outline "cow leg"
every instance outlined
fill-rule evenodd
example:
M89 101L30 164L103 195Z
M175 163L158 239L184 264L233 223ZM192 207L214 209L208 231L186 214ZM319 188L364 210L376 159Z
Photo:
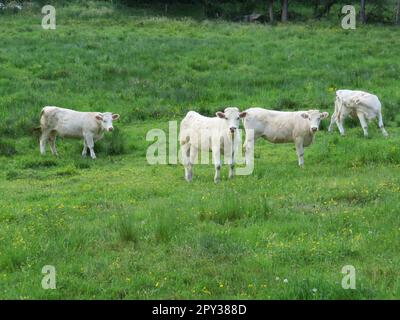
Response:
M246 138L244 146L245 152L245 164L247 165L251 164L254 160L254 142L255 144L254 133L251 138L247 131L246 132Z
M362 112L357 112L357 115L359 119L361 125L364 133L364 137L368 137L368 125L364 115Z
M58 152L56 148L56 132L51 132L48 139L52 153L53 155L58 156Z
M50 132L47 130L43 130L40 139L40 152L43 156L46 152L46 144L49 138L49 136Z
M388 137L388 134L384 127L382 116L381 112L379 112L378 117L378 125L384 137Z
M235 144L237 142L234 138L230 141L227 141L223 144L224 148L224 163L229 165L229 178L233 178L234 176L234 168Z
M82 156L84 159L87 155L87 150L88 148L85 137L83 140L83 147Z
M229 167L229 178L233 178L234 176L234 167L235 165L233 155L232 156L228 161Z
M186 178L186 179L188 182L192 181L193 175L193 166L196 161L197 157L198 150L195 146L191 145L189 151L188 149L189 155L189 162L187 167L187 171L185 172Z
M91 135L86 135L85 140L86 138L86 144L90 151L90 155L93 160L97 158L96 157L94 150L94 143L93 136Z
M333 130L333 126L336 121L336 112L334 112L331 118L331 120L330 124L328 128L328 132L332 132Z
M341 113L339 116L336 116L336 123L340 133L343 136L345 134L344 125L343 127L344 121L344 117Z
M296 151L298 158L298 163L300 167L304 167L304 152L303 139L299 139L301 138L295 140Z
M221 160L220 155L220 146L215 146L212 151L213 157L213 162L215 167L215 171L214 182L217 183L220 181Z
M190 145L186 143L181 146L181 150L182 160L185 170L185 178L189 183L192 179L192 175L190 161Z

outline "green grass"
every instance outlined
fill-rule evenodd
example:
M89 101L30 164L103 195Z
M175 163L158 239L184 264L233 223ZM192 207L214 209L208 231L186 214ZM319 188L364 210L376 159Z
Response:
M400 147L398 75L400 71L399 29L394 27L364 26L350 33L328 23L266 26L155 17L134 10L120 10L90 3L87 11L76 5L57 9L57 31L41 31L39 14L33 12L0 16L0 196L0 297L23 299L97 298L128 299L190 298L287 299L391 299L400 297L398 239L400 231ZM318 108L332 112L334 88L368 89L381 97L389 138L385 140L372 123L369 139L363 139L361 127L348 128L347 137L327 133L325 120L313 146L305 150L305 169L299 169L293 145L272 145L262 141L257 142L253 175L227 179L228 169L224 165L221 184L213 184L213 166L195 165L193 183L184 182L182 165L150 166L146 160L146 133L153 128L167 129L169 120L179 120L190 108L208 115L230 104L244 109L252 105L280 109L305 109ZM96 145L98 160L80 159L81 142L59 139L60 158L39 156L37 137L31 132L38 124L38 113L45 104L85 110L113 111L122 114L117 132ZM357 290L343 290L341 267L351 264L357 269ZM43 265L54 265L57 272L57 290L42 290Z

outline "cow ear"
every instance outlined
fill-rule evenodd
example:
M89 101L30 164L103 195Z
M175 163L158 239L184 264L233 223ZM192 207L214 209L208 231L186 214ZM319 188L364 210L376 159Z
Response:
M328 112L324 112L322 113L321 114L321 119L325 119L329 117L329 113Z
M247 113L248 112L240 112L240 116L239 114L240 118L242 118L246 117Z
M226 119L225 114L222 112L216 112L217 117L224 119Z
M97 114L99 115L96 115L96 119L102 121L103 120L103 116L101 114Z
M118 114L113 114L112 117L113 120L118 120L120 117L120 115Z
M305 119L308 119L309 117L308 113L302 113L301 116L302 117Z

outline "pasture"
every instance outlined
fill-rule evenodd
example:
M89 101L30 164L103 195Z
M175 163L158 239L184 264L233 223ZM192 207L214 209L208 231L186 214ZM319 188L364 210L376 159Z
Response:
M74 4L57 9L57 30L41 29L40 8L33 7L18 14L0 14L0 299L348 299L400 299L400 139L399 118L400 28L392 26L360 26L355 30L342 30L339 24L326 21L272 26L156 16L149 11L116 8L109 4L88 2L86 6ZM313 145L305 150L305 168L298 168L293 144L274 145L258 140L255 151L255 168L252 175L227 179L228 166L223 166L221 183L213 184L213 165L195 165L193 182L189 184L183 179L183 165L148 165L145 152L152 142L145 139L148 130L159 128L168 132L168 120L180 121L189 109L209 116L227 106L236 106L243 110L251 106L283 110L319 109L333 113L334 91L340 87L369 90L381 97L384 122L390 137L385 140L374 123L370 125L370 137L366 140L357 121L346 123L347 135L341 138L336 127L333 135L326 132L329 120L324 120ZM60 157L40 156L38 138L31 130L39 125L39 112L46 104L86 111L111 111L122 115L116 130L96 145L97 160L81 159L81 141L58 139ZM57 290L44 290L41 286L43 265L54 265L57 272ZM344 290L341 285L344 265L353 265L356 270L356 290Z

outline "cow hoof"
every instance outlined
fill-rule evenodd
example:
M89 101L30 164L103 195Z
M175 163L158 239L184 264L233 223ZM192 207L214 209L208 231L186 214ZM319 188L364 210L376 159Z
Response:
M187 182L191 182L192 180L192 176L193 178L192 173L188 173L190 174L185 175L185 179Z

